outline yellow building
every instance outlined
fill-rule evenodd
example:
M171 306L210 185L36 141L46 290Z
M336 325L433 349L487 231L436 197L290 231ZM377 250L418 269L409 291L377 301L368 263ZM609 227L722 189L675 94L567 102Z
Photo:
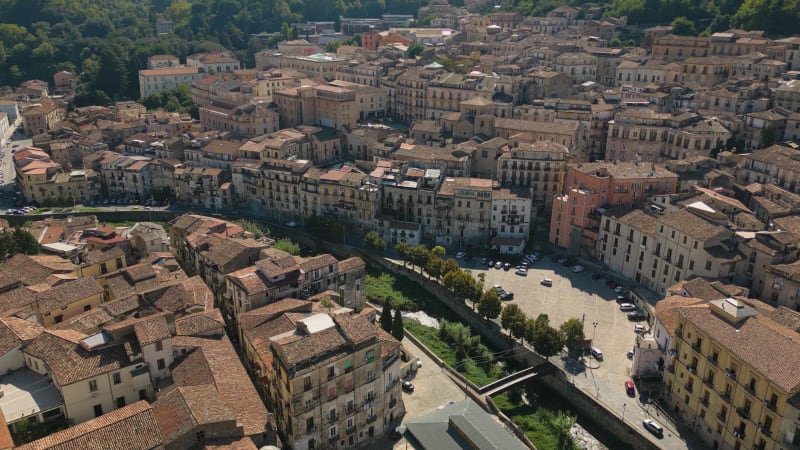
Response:
M103 298L103 289L95 278L85 277L64 282L48 289L36 293L34 306L40 323L46 327L50 327L78 314L100 306Z
M669 405L711 447L718 449L753 449L764 450L798 448L792 441L796 433L794 398L800 386L800 336L789 322L797 319L797 315L791 310L766 310L761 313L739 300L730 298L708 301L705 305L682 307L677 310L673 336L666 363L666 382Z

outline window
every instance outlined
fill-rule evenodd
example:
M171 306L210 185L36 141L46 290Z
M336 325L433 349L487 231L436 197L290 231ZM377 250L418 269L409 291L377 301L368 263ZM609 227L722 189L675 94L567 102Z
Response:
M157 360L157 366L158 370L163 370L165 367L165 360L162 358Z
M163 351L163 345L162 341L157 341L155 344L155 350L158 352Z
M331 438L334 438L338 436L338 431L336 426L332 426L329 430L329 434Z
M116 404L117 408L121 408L125 406L126 402L125 401L125 397L123 396L121 396L116 399Z
M711 261L707 261L705 266L705 270L708 271L710 271L712 267L712 263Z
M96 404L98 405L94 405L94 413L95 417L99 417L103 415L103 409L101 404Z
M328 379L331 379L335 377L335 366L332 365L328 367Z
M306 376L303 378L303 382L304 390L308 390L311 389L312 385L311 378L310 376Z
M142 400L147 400L147 390L145 389L141 389L143 390L139 390L139 399Z
M306 419L306 425L307 433L310 433L314 431L314 420L313 416Z
M90 380L89 383L89 388L90 392L95 392L98 390L97 381L95 380Z
M332 421L336 421L337 419L336 407L329 409L329 420Z
M113 384L115 384L116 385L121 383L121 375L118 371L117 373L114 373L112 377L113 379Z

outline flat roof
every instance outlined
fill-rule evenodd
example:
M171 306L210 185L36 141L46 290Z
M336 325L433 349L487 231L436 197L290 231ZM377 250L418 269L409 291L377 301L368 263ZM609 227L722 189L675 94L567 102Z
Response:
M0 399L0 408L9 424L23 419L62 406L61 396L58 390L47 377L26 368L20 368L0 378L0 386L4 394Z

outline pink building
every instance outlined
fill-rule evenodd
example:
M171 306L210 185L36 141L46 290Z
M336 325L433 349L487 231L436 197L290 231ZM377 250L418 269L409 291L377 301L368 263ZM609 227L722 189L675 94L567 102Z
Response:
M549 238L550 242L560 247L569 249L570 253L577 254L581 247L593 252L595 241L599 238L599 227L602 208L607 207L626 206L630 207L645 202L651 195L676 193L679 183L678 175L657 164L630 162L594 162L594 163L567 164L563 193L554 197L551 219Z

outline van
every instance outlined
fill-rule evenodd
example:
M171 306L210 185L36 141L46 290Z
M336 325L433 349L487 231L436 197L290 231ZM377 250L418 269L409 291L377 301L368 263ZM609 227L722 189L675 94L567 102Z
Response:
M643 422L643 426L649 431L657 437L663 438L663 427L659 424L651 419L645 419Z
M602 350L596 347L592 347L591 350L591 355L597 360L603 360L603 354Z

